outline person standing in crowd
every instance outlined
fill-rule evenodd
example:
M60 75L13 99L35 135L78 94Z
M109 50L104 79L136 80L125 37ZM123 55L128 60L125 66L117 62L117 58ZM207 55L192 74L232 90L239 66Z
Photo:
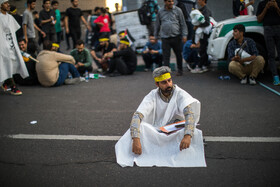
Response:
M81 38L81 30L80 19L85 24L89 31L90 30L91 32L91 28L90 25L88 25L84 17L83 16L82 10L79 8L78 7L79 1L77 0L70 0L72 4L72 7L71 7L66 10L65 23L66 34L68 34L70 33L71 38L72 36L73 44L73 48L77 47L76 46L76 42Z
M100 7L95 7L94 12L94 14L90 16L90 21L89 21L91 26L92 32L91 45L92 49L96 48L98 46L99 42L99 33L100 29L98 25L93 22L99 17L101 12Z
M18 41L23 38L23 34L22 21L22 16L17 13L17 9L16 6L12 5L10 5L10 13L15 19L20 26L20 28L16 33L17 39Z
M235 75L241 80L240 83L243 84L247 84L247 81L249 77L249 84L251 85L255 85L256 83L255 79L256 79L259 73L263 68L265 63L264 59L262 56L258 55L258 51L255 43L252 39L244 37L245 32L245 28L243 24L239 24L234 26L233 31L233 36L234 40L231 41L228 46L228 57L230 62L229 65L229 72L230 72ZM238 52L242 45L244 45L245 46L242 52ZM244 44L246 41L246 45Z
M39 54L37 58L40 62L36 64L36 69L38 77L38 79L41 85L47 87L56 86L60 86L64 84L76 84L82 81L82 78L81 78L79 73L75 67L75 65L74 67L75 61L73 57L69 55L67 55L53 51L51 51L52 47L52 42L46 39L43 43L43 49ZM68 75L69 71L73 77L73 79L66 79Z
M55 42L55 38L56 30L55 31L56 18L55 11L51 9L51 4L50 0L44 0L43 3L43 10L41 10L39 14L39 18L41 22L42 29L46 34L46 38L45 36L44 40L49 40L53 42Z
M120 12L119 7L119 3L115 3L115 12L113 13L117 13Z
M6 92L8 92L13 95L22 95L22 93L17 87L13 79L13 75L18 73L24 78L28 77L29 75L23 60L16 38L16 32L20 27L16 20L8 13L10 10L10 5L8 0L0 0L1 11L0 14L0 43L1 41L0 50L0 82L4 82L2 85L2 89Z
M111 43L108 37L104 35L105 36L101 36L99 40L99 46L93 50L92 49L91 54L98 68L98 72L102 72L102 71L106 72L109 64L109 59L104 58L104 56L105 54L110 52L117 51L116 45L113 43ZM97 54L100 52L101 52L101 54Z
M39 20L39 13L37 11L33 11L32 16L33 14L34 20L34 24L37 25L38 28L42 30L40 18ZM38 45L40 46L42 44L43 40L43 36L38 30Z
M156 38L152 35L150 35L149 38L149 42L147 42L142 51L142 56L145 63L145 71L153 70L152 66L154 62L157 65L155 66L161 67L162 65L162 51L161 42L155 39Z
M154 30L157 14L160 8L158 4L157 0L146 0L144 1L148 2L149 9L150 11L151 21L147 26L147 30L148 28L149 35L154 35Z
M75 61L75 66L80 74L83 75L86 71L91 72L92 70L92 58L90 52L86 47L85 49L85 45L83 40L77 40L76 44L76 48L71 51L70 54L70 55L74 57Z
M199 50L200 59L197 67L190 72L195 73L202 73L208 71L207 64L208 66L208 56L207 51L208 43L208 39L210 36L210 32L209 34L203 33L203 38L200 39L199 42L200 43ZM208 8L206 4L207 4L207 0L197 0L197 2L200 7L199 11L203 14L205 20L206 21L198 26L203 28L207 27L211 24L210 21L210 16L212 16L212 14L210 10Z
M129 45L130 45L129 40L126 38L124 38L120 40L120 42L119 51L112 51L104 55L104 58L111 58L108 72L105 73L111 75L109 76L114 76L114 71L116 70L122 75L131 75L136 70L137 64L137 58L135 52L131 49Z
M100 27L100 36L102 33L102 35L106 34L108 38L110 35L110 31L111 33L110 26L110 19L108 14L107 13L105 8L101 8L101 15L93 22L96 24Z
M21 85L29 85L29 86L39 84L36 71L36 62L38 62L35 55L30 53L27 49L27 44L25 40L26 39L20 39L18 42L19 47L24 61L29 74L29 77L23 79L19 74L13 75L15 83Z
M182 11L184 15L185 20L187 25L188 31L188 38L191 39L192 39L193 33L194 32L193 29L193 25L191 21L190 13L193 9L197 9L197 7L196 0L178 0L176 6L180 8Z
M55 12L56 23L55 23L56 39L56 43L60 44L62 36L61 20L61 14L59 9L58 8L59 4L58 1L54 0L53 0L51 4L53 9Z
M175 6L174 5L174 0L164 0L164 7L159 10L156 21L155 30L155 39L157 39L161 38L162 40L163 59L165 67L170 65L170 54L171 48L174 50L176 57L178 71L176 75L178 76L182 76L183 72L182 61L182 49L181 42L182 40L184 44L187 40L187 35L188 33L186 24L183 13L182 13L181 9Z
M275 48L277 49L278 57L280 56L280 1L278 0L277 1L273 0L264 0L266 1L262 1L258 4L257 13L257 18L258 22L263 23L264 29L264 34L266 45L268 56L268 64L273 77L273 84L276 85L280 85L279 75L277 71L277 68L275 60L276 55L275 52Z
M233 13L235 17L236 15L236 17L240 15L252 15L253 13L253 9L252 5L253 5L255 0L233 0Z
M23 16L23 28L24 38L26 41L28 45L28 49L29 51L34 50L38 53L40 50L38 43L38 42L35 41L36 34L35 33L35 29L42 34L43 38L46 37L46 33L37 26L39 25L34 24L33 15L32 17L32 12L35 8L36 4L36 0L27 0L27 9L24 11Z

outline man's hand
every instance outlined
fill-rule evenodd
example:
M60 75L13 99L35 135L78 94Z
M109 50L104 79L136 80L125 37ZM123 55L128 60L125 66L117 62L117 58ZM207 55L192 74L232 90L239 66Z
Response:
M232 61L240 62L241 60L240 56L234 56L232 59Z
M142 150L141 145L140 138L133 138L132 152L134 152L136 154L141 155L142 154Z
M191 141L191 136L189 135L185 135L180 144L180 150L181 152L184 148L185 149L189 148Z
M46 33L43 31L41 31L42 37L45 38L46 37Z

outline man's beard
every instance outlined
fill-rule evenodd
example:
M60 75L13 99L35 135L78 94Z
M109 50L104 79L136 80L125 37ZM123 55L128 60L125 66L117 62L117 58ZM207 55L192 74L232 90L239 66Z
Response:
M171 94L173 90L173 87L167 87L165 90L161 89L160 89L163 94Z

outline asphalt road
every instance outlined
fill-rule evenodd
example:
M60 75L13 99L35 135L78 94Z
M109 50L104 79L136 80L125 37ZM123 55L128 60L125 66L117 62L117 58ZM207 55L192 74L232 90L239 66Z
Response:
M131 76L109 77L75 85L52 88L46 88L38 86L30 87L21 86L24 95L18 97L12 96L0 91L0 186L280 186L280 143L206 142L205 152L207 168L169 168L161 167L142 168L135 166L131 168L122 168L116 162L114 150L115 141L88 141L66 140L33 140L11 139L6 135L20 134L76 135L122 136L128 128L132 115L143 98L155 86L150 72L137 72ZM212 71L202 74L192 74L187 72L181 77L173 77L173 81L203 103L199 127L205 136L264 137L280 137L280 97L259 85L253 86L239 84L239 80L231 76L231 80L218 80L219 75L230 75L226 72L220 71ZM269 76L262 75L259 80L269 86L280 92L280 87L273 87ZM39 122L33 126L29 123L34 120Z

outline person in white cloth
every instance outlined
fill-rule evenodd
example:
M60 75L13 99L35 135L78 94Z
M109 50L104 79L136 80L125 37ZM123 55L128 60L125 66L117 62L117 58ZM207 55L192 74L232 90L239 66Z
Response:
M206 166L205 161L202 135L201 131L195 128L200 116L200 102L178 86L172 83L171 72L170 68L166 66L162 66L153 70L153 75L157 89L152 90L143 100L133 116L130 127L130 133L129 131L120 139L116 145L116 152L117 162L122 166L133 166L133 161L139 166L151 166L186 167ZM177 121L178 120L185 120L185 129L167 136L163 133L158 132L158 128ZM191 144L195 137L196 139L192 148Z
M22 57L16 38L16 32L20 27L16 20L8 13L10 10L10 5L8 0L0 0L1 7L0 18L0 44L1 42L0 49L0 82L3 82L2 87L5 92L9 92L13 95L21 95L22 93L17 87L13 79L13 74L20 74L23 79L29 76L29 75Z

